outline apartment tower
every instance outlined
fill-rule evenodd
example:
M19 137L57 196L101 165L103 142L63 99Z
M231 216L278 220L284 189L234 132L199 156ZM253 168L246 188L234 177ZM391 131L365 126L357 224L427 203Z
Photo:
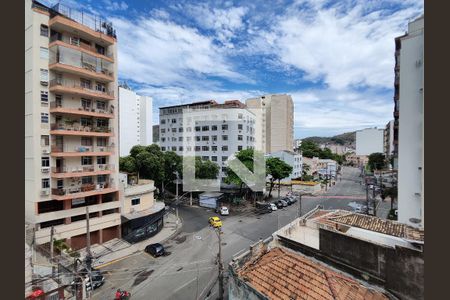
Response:
M34 226L36 244L50 243L51 228L55 239L62 239L75 250L86 246L86 216L89 211L91 244L104 242L120 236L120 204L118 194L118 181L117 102L115 92L117 88L117 70L116 37L111 23L101 19L59 4L49 8L36 1L26 0L25 13L25 196L26 222Z
M293 137L294 133L294 104L290 95L282 94L275 95L266 95L256 98L251 98L246 100L246 104L250 110L252 109L256 116L257 132L259 132L259 126L261 126L262 138L258 136L256 138L256 149L260 149L266 153L271 153L285 150L292 151L294 141Z
M424 122L424 80L424 18L423 16L409 23L407 34L396 39L398 46L396 51L397 67L395 80L398 84L395 90L399 92L398 99L395 104L399 123L398 134L398 220L403 223L413 226L420 227L424 227L424 203L423 176Z
M150 97L139 95L133 91L126 85L119 86L119 150L120 156L127 156L134 145L142 145L144 146L152 144L153 137L152 114L152 98Z

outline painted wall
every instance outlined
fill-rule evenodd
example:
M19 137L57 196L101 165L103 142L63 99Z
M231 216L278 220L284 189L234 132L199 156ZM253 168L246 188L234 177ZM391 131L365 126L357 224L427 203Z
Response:
M384 153L384 130L375 128L367 128L362 130L356 131L356 155L369 155L373 153Z

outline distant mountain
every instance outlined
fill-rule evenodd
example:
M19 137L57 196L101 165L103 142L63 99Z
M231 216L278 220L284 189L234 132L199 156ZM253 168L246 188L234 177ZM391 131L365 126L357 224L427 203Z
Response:
M319 136L308 137L301 140L303 141L311 141L316 143L320 145L321 144L334 144L346 146L355 146L356 134L355 130L354 132L349 132L341 134L331 137L317 137Z

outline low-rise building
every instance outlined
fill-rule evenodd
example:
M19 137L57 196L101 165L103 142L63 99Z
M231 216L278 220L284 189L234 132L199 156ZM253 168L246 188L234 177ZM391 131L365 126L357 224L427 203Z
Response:
M291 174L287 177L281 180L281 182L289 182L293 179L296 179L302 176L302 166L303 162L302 159L302 155L292 151L282 150L280 151L279 151L267 154L266 157L273 157L278 158L287 164L293 167Z
M345 156L347 166L348 165L357 167L361 167L367 164L368 162L368 156L366 155L358 155L355 153L350 153Z
M163 217L165 210L165 206L164 202L154 201L154 194L155 188L153 180L149 180L141 179L138 181L124 173L120 173L120 193L122 220L122 238L130 243L134 243L148 238L153 236L163 228Z
M307 175L311 175L314 176L318 174L318 164L319 158L317 157L310 158L306 157L302 157L302 159L303 165Z
M384 153L384 129L380 129L376 128L368 128L361 130L356 131L356 155L369 155L373 153Z
M318 169L317 171L319 175L323 176L327 176L331 178L335 178L336 177L337 169L337 162L331 159L319 159L317 163L317 167Z

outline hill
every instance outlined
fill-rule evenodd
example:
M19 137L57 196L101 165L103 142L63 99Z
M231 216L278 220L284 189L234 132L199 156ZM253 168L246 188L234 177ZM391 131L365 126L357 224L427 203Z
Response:
M354 146L355 144L356 137L356 133L354 130L353 132L349 132L337 135L330 137L317 137L319 136L308 137L301 140L306 141L311 141L316 143L320 145L321 144L336 144L346 146Z

